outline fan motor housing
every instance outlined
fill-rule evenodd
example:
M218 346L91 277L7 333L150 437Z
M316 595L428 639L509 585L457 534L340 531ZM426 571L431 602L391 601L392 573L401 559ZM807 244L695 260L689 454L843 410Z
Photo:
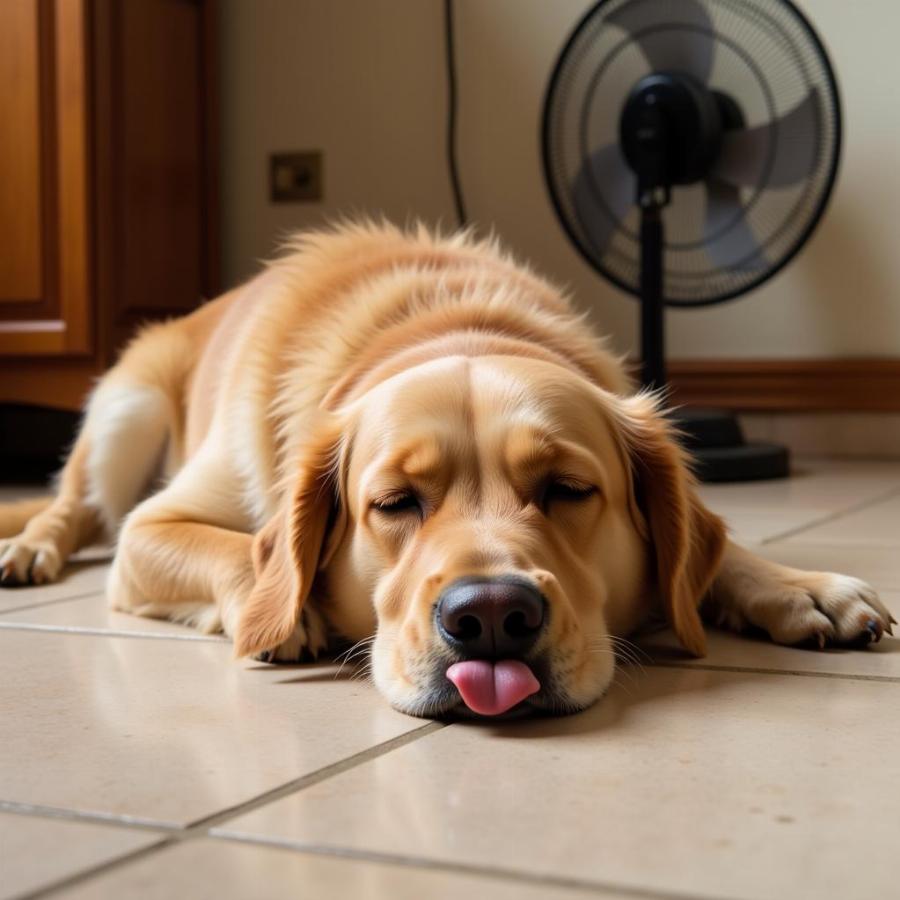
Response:
M544 168L552 204L573 245L599 274L629 293L641 296L641 236L633 210L664 209L663 286L665 304L692 308L733 299L766 282L796 255L820 220L835 183L841 147L841 117L837 84L825 50L809 22L790 0L598 0L585 13L565 43L552 74L545 99L542 132Z
M658 180L665 185L685 185L699 181L708 174L720 151L722 132L725 126L722 105L715 94L687 73L659 72L644 76L632 89L622 109L619 126L621 144L624 157L639 179L645 177L648 169L657 159L662 164Z

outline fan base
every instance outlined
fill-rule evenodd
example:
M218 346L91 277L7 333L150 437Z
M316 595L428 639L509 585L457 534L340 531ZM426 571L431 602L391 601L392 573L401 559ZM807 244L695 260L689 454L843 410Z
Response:
M682 441L693 457L695 474L703 482L736 482L789 477L790 472L789 452L786 447L762 442L746 442L735 414L723 410L709 409L683 409L672 412L672 418L682 434Z

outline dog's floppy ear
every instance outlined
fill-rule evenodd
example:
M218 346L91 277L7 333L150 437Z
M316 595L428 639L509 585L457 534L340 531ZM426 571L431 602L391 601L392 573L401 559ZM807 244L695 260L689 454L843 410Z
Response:
M705 508L697 495L688 455L676 441L673 427L661 412L653 395L639 394L620 402L620 423L632 472L633 486L632 500L634 517L652 544L655 557L657 584L664 610L681 644L695 656L704 656L706 649L705 634L698 608L716 573L726 542L726 531L722 520Z
M275 648L291 635L310 591L316 574L337 545L346 517L342 504L338 505L336 493L342 431L336 421L323 421L301 455L295 482L288 487L280 509L255 536L252 545L252 556L256 582L243 608L234 638L235 654L240 657ZM325 538L330 529L327 549Z

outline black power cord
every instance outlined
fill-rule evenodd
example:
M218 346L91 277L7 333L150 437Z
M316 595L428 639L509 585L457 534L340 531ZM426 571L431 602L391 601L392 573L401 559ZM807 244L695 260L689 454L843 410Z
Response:
M453 0L444 0L447 82L448 96L446 140L446 149L449 174L459 228L464 228L467 223L467 217L459 174L456 150L457 112L457 79L455 53Z

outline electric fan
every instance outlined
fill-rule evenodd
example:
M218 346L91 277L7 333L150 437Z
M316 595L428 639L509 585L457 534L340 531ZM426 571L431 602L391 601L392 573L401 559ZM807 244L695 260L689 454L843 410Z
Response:
M641 300L642 382L653 389L665 386L664 305L691 307L718 303L739 296L770 278L800 250L822 215L834 183L840 150L840 110L835 78L821 42L806 19L788 0L599 0L580 21L562 51L552 75L544 107L543 160L551 198L566 233L589 264L608 280ZM680 414L679 422L704 480L736 480L787 475L787 450L773 445L745 444L735 417L713 411Z

